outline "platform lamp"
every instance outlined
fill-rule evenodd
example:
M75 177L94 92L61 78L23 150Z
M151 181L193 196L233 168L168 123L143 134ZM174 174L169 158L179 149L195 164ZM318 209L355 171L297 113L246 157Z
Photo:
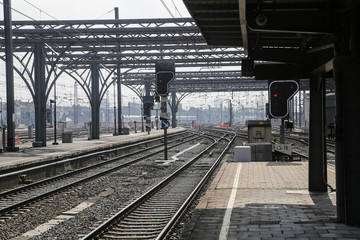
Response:
M51 101L49 102L53 101L52 102L54 105L54 127L53 125L54 131L54 142L51 144L56 145L58 145L57 139L56 124L57 124L56 121L56 82L54 82L54 100L49 100Z

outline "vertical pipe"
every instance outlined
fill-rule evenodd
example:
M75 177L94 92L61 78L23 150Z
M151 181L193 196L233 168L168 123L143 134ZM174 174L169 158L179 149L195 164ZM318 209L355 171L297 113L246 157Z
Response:
M11 4L11 0L3 0L4 17L5 39L6 70L6 82L7 104L7 145L6 150L11 152L20 150L15 145L15 130L14 115L15 111L14 102L14 87L13 64L13 52L12 29L12 25Z
M57 118L56 111L57 102L56 95L56 80L54 83L54 127L53 125L54 133L54 142L51 144L56 145L58 145L57 140L57 130L56 132L57 128L56 127L57 123L56 118Z
M172 91L171 95L172 97L172 128L176 128L176 116L177 108L176 93L175 91Z
M117 98L118 108L118 132L120 136L122 133L122 127L123 129L122 120L122 103L121 82L121 75L120 66L118 63L117 72L117 90L118 94Z
M140 97L141 103L141 107L140 112L142 127L142 132L146 131L144 129L144 100L143 95L141 99Z
M301 98L301 91L299 91L299 128L301 128L301 119L302 115L301 108L301 101L302 103Z
M223 107L222 103L220 103L220 117L221 115L220 123L223 124L223 115L222 117L223 113L222 115Z
M77 83L75 80L74 85L74 125L78 125L79 120L78 117L78 96Z

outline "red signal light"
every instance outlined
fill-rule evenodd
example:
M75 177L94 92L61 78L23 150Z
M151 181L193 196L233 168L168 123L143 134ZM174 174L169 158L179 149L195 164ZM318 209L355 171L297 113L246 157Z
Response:
M160 83L163 81L160 79L159 82Z
M277 95L279 94L275 93L272 95L276 98L279 96Z

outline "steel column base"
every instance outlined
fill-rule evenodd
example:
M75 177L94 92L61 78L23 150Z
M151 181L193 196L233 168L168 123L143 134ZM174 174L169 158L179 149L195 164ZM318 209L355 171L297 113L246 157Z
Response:
M9 146L7 148L6 146L6 151L9 152L18 152L19 151L19 147Z

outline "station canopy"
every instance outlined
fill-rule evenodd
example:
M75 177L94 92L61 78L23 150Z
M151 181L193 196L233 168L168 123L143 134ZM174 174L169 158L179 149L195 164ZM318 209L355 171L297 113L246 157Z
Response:
M320 71L328 71L332 69L330 62L333 58L335 34L338 30L347 9L351 8L352 1L314 0L228 0L215 1L195 0L183 0L190 13L208 44L215 45L242 47L249 58L253 60L275 62L284 64L301 66L299 67L289 66L295 70L295 77L301 77L305 72ZM267 72L258 71L260 79L265 76ZM280 78L287 78L287 75Z

